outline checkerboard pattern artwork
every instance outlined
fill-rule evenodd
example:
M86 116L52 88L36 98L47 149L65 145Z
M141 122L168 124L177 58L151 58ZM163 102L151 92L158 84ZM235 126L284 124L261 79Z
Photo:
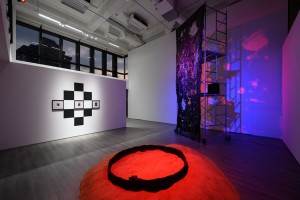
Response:
M74 91L64 90L63 97L64 95L63 100L52 100L52 111L63 111L63 114L64 118L74 118L74 126L77 126L84 125L84 118L87 117L91 117L93 112L93 110L99 110L100 108L100 100L93 100L92 92L90 92L84 91L84 84L82 83L74 83Z

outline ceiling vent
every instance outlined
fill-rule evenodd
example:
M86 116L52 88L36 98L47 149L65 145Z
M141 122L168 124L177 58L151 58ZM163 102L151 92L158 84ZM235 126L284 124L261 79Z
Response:
M130 15L128 22L128 28L134 31L135 31L139 32L148 28L148 24L140 17L134 13Z
M108 37L108 38L112 38L111 39L115 40L119 39L121 35L121 31L119 30L118 30L112 26L109 26Z
M160 1L154 5L156 9L162 16L163 17L168 21L172 21L178 17L179 16L178 7L178 0L164 0Z
M71 8L83 14L85 13L85 11L89 8L87 7L89 6L85 5L89 3L85 3L88 1L72 0L61 0L62 3Z

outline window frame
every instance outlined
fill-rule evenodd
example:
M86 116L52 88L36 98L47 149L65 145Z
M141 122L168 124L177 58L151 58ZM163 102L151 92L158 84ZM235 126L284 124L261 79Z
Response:
M94 72L96 75L95 70L101 70L102 72L101 76L102 74L103 76L103 70L104 72L103 67L103 57L104 51L98 48L94 47L93 52L93 60L94 64L93 62L94 65L93 66ZM101 68L95 66L95 62L96 64L95 59L96 52L95 54L96 51L101 52Z
M21 22L19 22L15 24L17 25L15 26L19 25L32 30L37 31L38 35L38 39L37 37L39 43L38 46L38 55L35 55L35 56L29 53L24 52L24 53L21 54L31 57L35 57L37 58L37 62L33 62L33 63L37 63L40 64L40 28L35 27L28 24ZM17 42L17 30L16 32L16 44ZM17 49L15 49L16 53L16 60L17 58ZM28 62L30 61L21 60L21 61Z
M71 42L75 44L75 62L65 62L62 56L61 61L61 68L67 69L69 68L64 68L63 65L65 63L69 64L73 65L71 64L75 65L75 70L77 70L77 59L78 61L77 54L77 41L73 40L74 39L67 38L63 36L61 36L62 43L61 44L61 55L63 51L63 41L65 40L69 42ZM71 67L70 70L72 70Z
M53 33L49 31L45 30L41 28L38 30L40 30L39 47L40 47L39 50L39 61L40 61L39 63L41 64L48 65L41 62L43 62L43 60L47 60L54 61L58 62L58 66L55 66L51 65L49 66L58 67L62 67L61 64L61 54L62 48L61 43L61 39L60 35ZM43 33L47 34L51 36L59 38L58 39L59 47L58 60L52 59L48 59L44 57L46 56L42 55L43 53L42 46L41 48L42 42L42 37Z
M81 71L80 68L83 67L89 68L89 72L87 73L92 73L91 60L95 58L93 56L92 58L92 53L91 49L92 50L91 46L83 43L78 43L79 47L78 56L79 54L79 63L78 61L79 65L79 71L83 72L85 71ZM80 49L81 46L89 48L89 65L81 64L81 60Z
M118 78L119 73L124 76L124 80L127 74L129 73L125 73L125 56L121 56L111 52L84 43L79 40L79 41L60 35L44 29L42 29L42 26L38 27L19 21L16 21L16 25L19 25L32 30L37 31L38 35L38 43L39 41L38 48L38 55L33 55L25 53L23 54L33 58L33 61L36 57L38 64L43 64L42 61L43 59L47 60L56 61L58 62L58 66L49 65L53 67L63 68L69 70L75 70L70 68L65 68L64 65L66 63L71 65L75 65L76 71L85 72L80 70L80 66L89 68L89 73L92 73L96 74L94 70L102 70L102 75L107 76L107 72L111 72L113 77ZM42 37L43 33L59 38L59 56L58 60L54 59L49 59L45 58L42 54L42 50L41 46L42 42ZM63 54L63 41L65 40L71 42L75 44L75 62L65 62ZM86 47L90 49L89 57L89 65L81 64L80 61L80 46ZM98 51L102 53L102 64L101 68L95 66L95 51ZM118 72L117 59L122 57L124 60L124 73ZM107 56L109 53L112 57L112 69L110 70L107 69ZM22 60L26 62L31 62L29 61Z

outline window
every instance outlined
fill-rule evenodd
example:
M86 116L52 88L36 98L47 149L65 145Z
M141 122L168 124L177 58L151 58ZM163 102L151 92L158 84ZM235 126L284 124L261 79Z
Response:
M111 54L107 54L107 76L112 76L113 75L112 72L112 55Z
M95 74L99 74L102 75L102 52L97 50L95 50L94 54L95 64L94 62L95 67L94 72Z
M105 74L109 76L117 77L123 79L128 76L127 67L127 59L109 52L108 53L104 52L100 49L84 44L79 41L77 42L70 39L30 25L21 22L17 22L16 27L16 59L35 63L39 63L68 69L77 70L90 73L101 74L99 75ZM125 71L124 72L124 66L125 64Z
M62 67L64 68L76 70L76 44L77 43L66 40L63 40L62 46L63 44L62 53L63 64Z
M124 74L125 76L124 69L124 58L120 57L117 57L117 68L118 78L124 79Z
M128 57L126 57L124 58L125 64L125 79L128 80Z
M16 27L16 59L19 60L27 61L28 62L39 63L39 57L38 59L39 51L39 32L36 30L17 24Z
M59 66L60 52L59 38L55 36L46 33L42 33L41 44L41 64L44 64L54 66Z
M82 45L80 45L80 71L89 72L90 72L90 48Z

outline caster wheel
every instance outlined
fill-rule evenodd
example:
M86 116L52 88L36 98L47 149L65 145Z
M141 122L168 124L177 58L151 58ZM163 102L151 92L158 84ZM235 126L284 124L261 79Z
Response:
M203 144L206 144L207 140L206 142L206 138L203 138L202 141Z
M225 138L226 141L230 141L231 140L231 136L230 135L226 135Z

